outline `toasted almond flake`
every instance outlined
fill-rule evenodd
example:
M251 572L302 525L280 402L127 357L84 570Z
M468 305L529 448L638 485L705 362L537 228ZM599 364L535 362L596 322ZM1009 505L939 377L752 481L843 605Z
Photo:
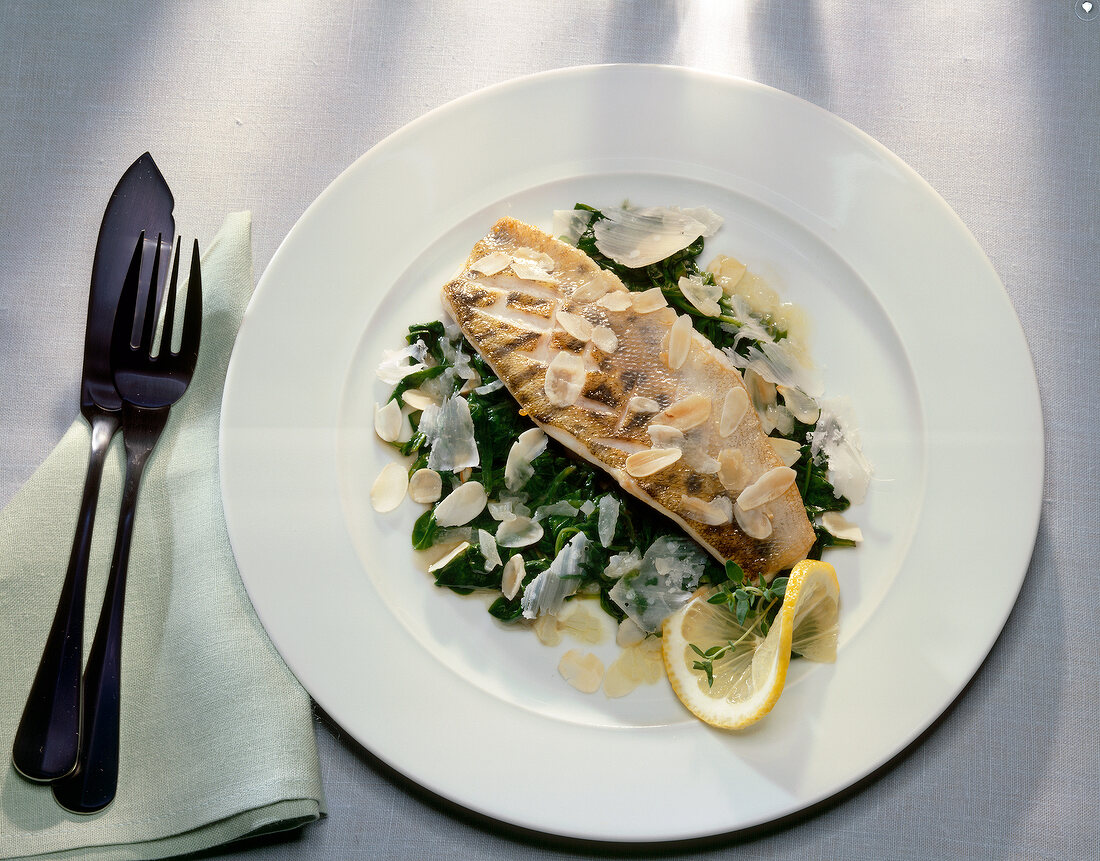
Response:
M657 448L634 453L625 460L624 468L628 475L637 478L650 476L670 466L681 458L682 454L681 450L677 448Z
M428 504L435 502L440 498L442 491L442 479L438 472L429 468L420 468L409 478L408 490L409 496L414 502Z
M420 389L410 389L402 393L401 398L406 405L415 410L422 410L429 406L438 405L438 400L429 394Z
M634 396L630 398L627 403L627 410L630 412L648 414L657 412L660 408L659 402L651 398Z
M579 650L574 649L565 653L559 662L558 669L563 678L572 686L583 693L593 693L600 688L604 674L604 666L601 660L591 652L582 654Z
M783 495L794 484L796 477L795 471L789 467L784 466L771 468L739 494L737 501L738 505L742 510L747 511L757 508Z
M451 562L466 551L472 546L469 541L463 540L454 547L435 562L429 566L428 572L433 573L444 568Z
M740 449L727 449L720 450L718 458L719 464L718 477L724 488L732 492L739 492L747 485L749 478L746 468L744 454Z
M654 447L659 448L682 448L685 442L685 434L677 428L667 425L652 423L647 426L646 431Z
M376 433L382 441L391 442L396 440L401 433L403 418L400 404L395 400L389 400L383 406L375 405L374 425Z
M586 376L584 360L578 355L563 350L556 355L547 368L544 384L544 390L551 405L558 407L568 407L576 403L582 392Z
M532 428L522 432L510 448L505 467L505 483L507 488L514 491L519 489L530 479L534 472L531 462L545 450L547 443L546 434L539 428Z
M725 397L719 424L719 433L724 437L730 436L737 428L747 413L750 406L749 394L744 388L737 386L729 391Z
M613 330L606 326L598 325L592 328L591 340L595 347L604 352L610 354L614 353L618 348L618 339Z
M502 572L502 593L506 599L511 600L517 595L525 575L525 563L523 557L519 554L514 554L506 562Z
M663 413L664 423L686 431L703 424L710 417L711 409L711 401L709 397L696 393L673 403Z
M512 272L522 280L549 283L555 283L555 277L536 261L513 256L511 263Z
M617 629L616 636L616 644L621 647L626 648L637 644L641 642L646 638L646 634L636 622L627 616L620 623Z
M690 519L712 526L723 525L731 522L733 517L732 502L726 497L717 497L709 501L694 496L684 495L681 499L681 507L685 515Z
M722 287L724 295L732 295L736 286L743 278L747 269L746 265L734 258L724 255L719 255L707 266L707 270L715 276L717 282Z
M633 306L630 292L623 290L615 290L606 293L601 297L595 301L596 305L609 311L616 312L625 311Z
M739 505L735 504L733 508L734 518L743 532L750 537L759 540L766 539L772 533L772 522L763 508L757 508L747 511L743 510Z
M705 284L701 275L681 276L677 285L681 292L696 309L706 316L718 316L722 313L718 301L723 294L722 287L716 284Z
M479 548L486 561L485 570L491 571L502 564L502 562L496 542L492 534L480 528L477 533L478 534Z
M821 523L829 533L838 538L859 542L863 542L863 535L860 527L844 518L839 512L831 511L824 513L821 517Z
M497 529L496 538L498 544L503 547L512 548L526 547L538 542L544 534L544 529L540 523L527 516L515 516L503 521Z
M470 266L470 271L480 273L489 276L499 273L508 267L511 263L511 257L505 253L496 251L488 254L482 257Z
M556 315L556 319L559 325L570 335L579 340L587 342L592 336L593 328L591 323L583 317L566 311L559 310Z
M653 312L667 306L667 302L660 288L655 287L644 291L630 293L633 310L640 314L644 314Z
M547 254L527 246L521 246L512 251L512 261L529 261L534 263L547 272L552 272L556 265L554 258Z
M577 288L573 293L571 298L574 302L585 304L594 302L598 305L612 287L612 281L601 273Z
M765 435L775 428L774 415L774 410L769 414L769 407L776 407L776 385L768 382L751 368L746 368L744 372L744 382L752 404L761 421Z
M382 470L373 484L370 493L371 505L377 512L382 513L391 511L397 507L405 497L408 484L408 478L407 469L401 464L394 462L390 462Z
M788 439L769 437L768 441L772 446L778 456L785 466L792 467L797 462L801 455L801 447L797 441Z
M461 526L474 519L485 508L487 501L487 495L485 489L481 483L476 481L467 481L456 488L436 506L434 514L437 524L442 527Z
M579 601L574 601L567 605L559 615L559 629L581 642L593 644L599 643L604 640L606 632L601 618L593 613L589 606L589 602Z
M633 692L639 684L638 680L631 675L628 664L623 661L623 654L607 668L603 681L603 689L606 696L610 698L618 698Z
M778 404L767 408L767 413L769 420L773 423L775 428L780 434L789 435L793 432L794 426L794 417L785 405Z
M684 314L677 317L676 321L670 329L668 348L668 364L671 370L677 370L682 367L689 354L694 329L689 315Z
M806 424L814 424L820 416L820 409L816 401L800 389L778 384L777 389L779 394L783 396L785 405L795 419Z
M545 645L550 646L555 646L561 643L562 637L558 624L558 619L556 615L546 614L541 614L536 617L531 626L538 639Z

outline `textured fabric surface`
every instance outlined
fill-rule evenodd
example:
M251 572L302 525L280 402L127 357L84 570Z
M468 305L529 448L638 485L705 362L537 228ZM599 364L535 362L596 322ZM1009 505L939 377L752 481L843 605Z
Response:
M205 849L278 824L291 828L319 817L323 805L309 699L273 648L252 609L235 566L221 510L217 463L218 420L226 368L239 323L252 289L249 213L231 215L204 254L204 330L198 363L190 388L174 408L142 481L131 550L123 640L119 792L104 813L88 818L65 813L55 803L50 789L23 781L8 762L0 786L0 857L46 854L50 857L133 859L161 857ZM88 424L80 418L0 515L0 656L0 748L8 752L55 608L60 577L66 567L90 440ZM89 568L88 616L95 620L110 563L125 460L118 434L105 467ZM87 623L85 655L95 626Z
M1097 624L1100 608L1092 577L1100 558L1098 457L1100 294L1095 275L1100 222L1100 20L1081 21L1071 0L892 3L840 0L805 3L738 3L727 0L536 0L265 2L164 4L154 17L142 3L0 1L0 439L0 501L11 499L63 436L75 416L89 267L106 193L133 158L150 148L176 193L179 228L207 242L228 210L252 209L258 272L302 212L339 172L375 143L425 112L481 87L532 72L587 63L651 62L687 65L744 76L807 99L858 126L907 161L957 212L999 272L1033 353L1044 407L1047 455L1043 519L1022 594L997 644L967 690L932 730L889 767L842 799L766 831L666 850L670 857L849 859L1095 859L1100 841L1100 757ZM594 847L515 833L427 796L323 722L318 739L330 816L296 835L235 848L230 858L567 858L597 855ZM966 386L962 367L949 385Z

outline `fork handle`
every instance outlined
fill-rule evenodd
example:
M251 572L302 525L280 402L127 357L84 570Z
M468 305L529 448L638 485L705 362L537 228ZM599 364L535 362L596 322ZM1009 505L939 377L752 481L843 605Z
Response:
M119 755L122 629L128 566L136 506L144 467L168 415L168 409L142 411L124 402L124 426L129 425L125 412L132 410L143 413L145 424L153 423L150 439L126 439L126 470L113 556L103 604L83 678L82 731L77 769L64 778L53 783L54 796L60 805L71 812L86 814L96 813L106 807L116 795Z
M103 411L91 416L91 442L89 460L69 562L55 614L13 744L12 761L17 771L27 779L37 782L50 782L61 778L76 769L79 749L81 702L81 670L83 650L83 628L87 574L93 528L103 468L110 442L119 425L119 414Z

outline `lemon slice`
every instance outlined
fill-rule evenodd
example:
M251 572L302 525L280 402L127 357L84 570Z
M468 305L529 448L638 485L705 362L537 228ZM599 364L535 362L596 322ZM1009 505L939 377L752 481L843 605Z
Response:
M707 603L716 589L702 590L663 623L662 652L667 673L676 695L691 712L710 725L728 729L741 729L759 720L772 709L783 690L792 650L813 661L834 662L836 653L839 589L835 571L828 563L806 559L793 567L781 607L765 637L759 633L758 619L749 616L742 626L727 605ZM704 670L694 667L701 657L691 646L711 654L712 684Z

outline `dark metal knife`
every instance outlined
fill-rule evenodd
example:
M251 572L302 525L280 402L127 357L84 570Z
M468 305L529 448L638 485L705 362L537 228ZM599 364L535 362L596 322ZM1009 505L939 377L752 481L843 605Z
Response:
M174 235L173 196L150 154L146 152L130 166L118 183L105 210L93 263L87 318L81 392L81 412L91 426L91 450L70 559L59 603L13 745L13 763L18 773L35 782L52 782L74 771L79 753L84 609L88 561L102 471L109 444L118 427L121 401L114 385L109 364L110 344L116 307L137 238L144 230L146 241L145 267L151 268L158 242L162 258L157 271L166 274ZM141 283L150 283L150 274L143 271ZM163 276L157 290L163 289Z

